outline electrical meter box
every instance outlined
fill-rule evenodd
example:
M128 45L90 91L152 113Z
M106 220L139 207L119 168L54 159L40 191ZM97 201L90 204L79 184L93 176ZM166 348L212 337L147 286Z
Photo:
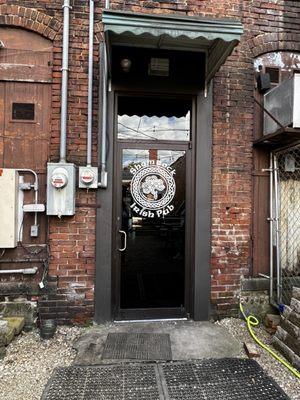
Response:
M74 164L68 163L47 163L47 215L51 215L60 217L63 216L71 216L75 214L75 194L76 172L76 168Z
M0 240L0 248L13 248L17 247L18 237L18 213L19 177L17 170L13 169L0 169Z
M93 189L97 189L98 187L98 169L99 168L95 167L85 166L87 167L79 167L79 188Z

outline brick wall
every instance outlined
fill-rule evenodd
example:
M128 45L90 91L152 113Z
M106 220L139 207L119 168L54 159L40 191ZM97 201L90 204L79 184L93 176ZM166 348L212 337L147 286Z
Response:
M233 0L180 0L158 1L116 0L111 2L111 8L154 13L180 13L184 15L197 15L222 18L241 18L245 26L245 33L242 41L217 74L214 83L213 132L212 262L212 301L214 313L220 315L236 315L241 278L251 274L252 167L253 107L253 57L267 51L273 51L280 48L299 49L299 21L300 3L295 1ZM56 315L61 322L84 321L93 315L93 288L95 268L95 222L96 198L94 192L77 191L77 205L75 218L49 219L49 237L51 258L49 272L53 293L41 304L45 317ZM72 4L70 38L69 112L68 125L68 161L81 165L85 164L86 145L87 95L88 41L88 9L86 0L73 0ZM62 22L62 1L0 0L1 9L0 24L16 24L32 29L52 39L54 44L54 67L53 80L51 144L51 161L58 161L60 126L60 98ZM100 37L101 8L104 2L96 1L96 36L94 52L95 68L93 158L94 166L97 159L97 82L98 76L97 63L99 59L97 41Z

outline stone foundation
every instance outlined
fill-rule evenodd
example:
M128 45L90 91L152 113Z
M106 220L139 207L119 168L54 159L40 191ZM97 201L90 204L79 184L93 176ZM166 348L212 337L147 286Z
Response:
M293 366L300 370L300 288L293 288L292 297L290 306L286 306L282 315L280 325L278 327L272 343L275 348L284 354L284 355L290 362Z

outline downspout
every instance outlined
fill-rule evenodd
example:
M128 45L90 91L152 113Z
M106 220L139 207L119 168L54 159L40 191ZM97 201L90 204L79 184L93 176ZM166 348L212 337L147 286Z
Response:
M87 166L91 168L92 158L92 129L93 107L93 61L94 29L94 0L90 0L89 5L90 5L89 22L89 50L88 73L88 110L87 133Z
M70 0L64 0L63 7L63 36L62 69L62 76L61 99L61 125L60 148L60 162L65 164L66 160L66 150L67 128L67 118L68 96L68 73L69 65L68 61L69 57L69 32L70 8Z
M98 183L98 187L103 188L107 188L107 182L106 159L107 139L106 134L107 136L107 57L106 46L105 42L100 42L100 55L102 59L102 94L101 92L102 103L101 116L102 114L101 135L101 173L100 182ZM105 0L105 9L109 9L110 5L110 0Z

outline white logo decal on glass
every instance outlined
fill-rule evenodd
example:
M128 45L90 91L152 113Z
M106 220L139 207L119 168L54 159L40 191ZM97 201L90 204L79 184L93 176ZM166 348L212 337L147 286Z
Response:
M174 206L170 204L175 196L176 186L173 176L175 174L175 170L165 164L161 164L157 160L155 165L151 160L148 164L144 163L133 166L130 171L133 176L130 188L134 202L131 206L134 212L143 217L147 217L151 218L158 217L162 217L167 215L174 210Z

